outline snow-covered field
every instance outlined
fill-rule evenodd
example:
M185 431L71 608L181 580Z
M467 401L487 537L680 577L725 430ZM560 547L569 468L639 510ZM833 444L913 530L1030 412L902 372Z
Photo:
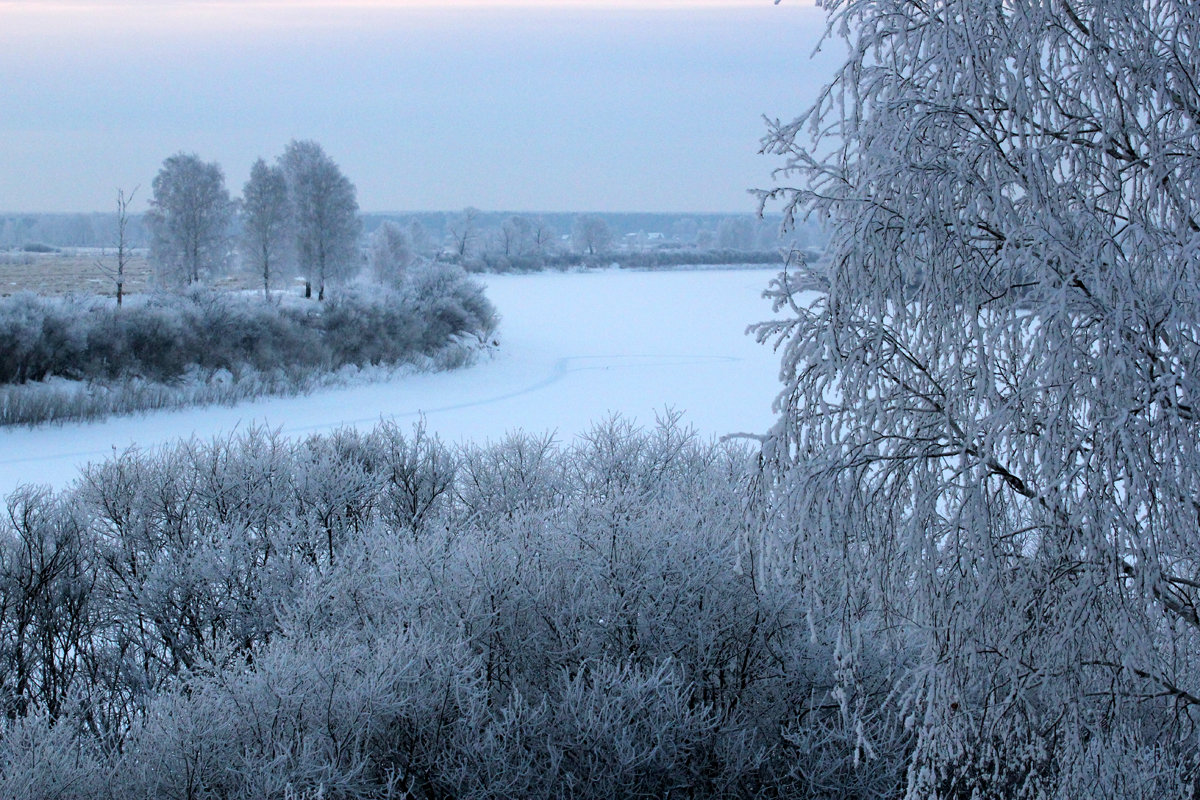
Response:
M512 430L552 431L566 441L614 411L649 425L667 406L683 412L685 420L706 435L763 431L772 421L770 407L777 390L778 359L769 347L758 345L744 333L747 324L770 317L770 306L760 295L777 270L754 270L643 272L609 270L600 272L487 277L488 294L503 315L495 354L470 368L446 373L410 375L384 382L323 391L302 397L268 398L232 407L212 407L136 415L94 423L0 431L0 498L24 482L62 487L76 476L81 466L134 445L147 448L192 435L206 438L260 423L299 436L345 426L371 427L382 418L414 423L423 413L429 428L447 442L495 440Z

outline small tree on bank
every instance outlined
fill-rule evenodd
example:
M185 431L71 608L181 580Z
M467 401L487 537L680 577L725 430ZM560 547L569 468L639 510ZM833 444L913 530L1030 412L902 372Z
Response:
M412 244L406 231L392 221L386 221L372 234L369 261L372 277L379 283L386 286L399 287L403 282L405 274L414 259Z
M204 162L194 154L179 153L165 160L152 185L153 193L147 218L152 235L150 258L152 268L161 285L182 286L196 284L222 271L227 265L230 252L230 228L235 208L226 188L223 171L216 162Z
M479 247L481 234L479 217L481 213L478 208L468 207L460 213L451 218L447 224L447 231L450 238L454 253L461 261L473 255Z
M581 215L575 218L572 233L572 242L576 251L592 256L605 253L611 248L613 238L611 230L603 218L596 215Z
M502 222L499 231L499 244L502 255L507 258L524 256L533 250L533 243L534 229L533 224L528 218L521 216L512 216Z
M298 262L308 280L317 284L319 299L324 299L327 284L344 282L361 268L357 239L361 231L355 187L343 174L335 162L314 141L291 141L281 158L280 165L286 176L293 209L293 216Z
M292 209L286 176L281 167L268 165L261 157L252 167L250 177L243 190L242 209L242 234L240 242L244 267L261 278L265 299L270 299L270 288L280 280L280 271L290 263L293 252L294 238Z
M558 238L558 232L542 217L535 217L531 222L531 242L533 251L539 258L550 254L554 251Z

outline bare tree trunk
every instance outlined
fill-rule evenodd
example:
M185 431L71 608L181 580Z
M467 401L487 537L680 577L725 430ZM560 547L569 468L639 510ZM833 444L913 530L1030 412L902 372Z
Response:
M116 301L118 306L122 306L124 293L125 272L129 259L129 250L127 242L128 206L137 190L137 186L126 196L123 189L118 189L118 207L117 228L118 232L117 249Z
M264 296L266 302L270 304L270 259L269 254L264 254L263 263Z
M138 187L126 194L123 189L118 189L117 202L117 233L116 238L117 262L115 268L110 267L102 261L97 261L96 265L113 280L115 287L116 302L119 307L123 304L126 269L130 261L130 248L128 242L128 207L137 191Z

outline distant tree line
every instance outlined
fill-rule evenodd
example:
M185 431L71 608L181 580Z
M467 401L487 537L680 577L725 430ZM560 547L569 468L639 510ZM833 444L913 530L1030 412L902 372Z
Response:
M116 227L116 212L107 211L86 213L40 213L0 214L0 248L21 250L40 245L52 248L107 248L113 246L113 233ZM136 247L148 247L150 238L141 214L130 215L130 245Z
M646 247L772 249L780 237L778 215L766 214L761 220L753 214L723 214L631 213L598 213L611 230L615 240ZM110 248L114 246L115 211L86 213L46 213L0 214L0 249L22 249L29 245L44 245L55 248ZM364 234L369 237L385 220L398 224L412 235L417 230L416 250L420 255L432 255L444 243L448 221L462 212L427 211L402 214L359 212ZM495 233L511 218L540 221L559 246L572 231L576 214L568 212L546 212L531 214L479 210L477 218L481 230ZM789 233L784 243L793 242L802 247L821 247L827 237L816 222L803 222ZM144 226L144 214L131 213L129 243L132 248L149 247L150 235ZM750 230L753 238L748 241L731 241L721 234L721 228ZM235 218L233 225L235 242L241 226L240 218ZM497 249L504 250L502 241Z
M672 234L644 230L622 233L609 222L626 216L645 222L642 215L575 214L571 215L490 215L472 207L445 219L443 244L439 249L419 217L410 217L406 230L410 237L427 243L420 250L426 256L459 264L472 271L525 271L603 266L652 267L694 265L779 264L788 253L802 253L809 262L821 257L821 235L810 236L805 228L782 238L777 223L745 215L710 220L712 229L699 229L694 220L663 215L650 221L671 222ZM549 221L568 224L564 233ZM391 220L384 220L381 225L393 224Z
M546 244L558 248L573 248L572 236L577 218L584 216L594 216L603 220L610 230L616 248L724 248L750 250L775 249L781 244L796 244L801 247L821 247L828 238L817 221L800 221L785 236L780 233L781 216L767 212L761 218L754 213L734 214L693 214L673 212L601 212L589 213L544 211L533 213L485 210L474 207L457 211L433 211L398 214L368 212L361 214L365 232L369 235L385 221L392 221L407 228L415 224L422 230L430 248L422 253L429 254L452 246L451 228L461 216L472 216L476 232L473 246L503 253L505 249L505 227L514 219L539 225L547 239Z
M160 193L148 214L91 215L89 224L100 230L99 235L70 235L81 223L70 215L34 215L0 218L0 246L46 251L89 243L117 250L152 245L158 285L169 288L209 282L232 271L253 277L267 296L300 274L313 274L319 297L322 284L340 284L361 274L377 281L396 281L406 268L424 260L442 260L476 271L523 271L613 264L642 267L712 264L779 263L781 252L803 251L816 259L824 248L825 236L816 224L801 224L781 237L778 219L751 215L605 214L510 214L468 208L456 213L428 212L399 215L345 213L355 206L353 187L314 142L294 142L275 164L258 159L238 201L227 194L220 166L183 153L167 158L157 179ZM311 232L302 246L295 199L303 186L315 191L322 183L341 192L341 199L327 193L323 210L309 204L304 228ZM308 179L287 179L286 160L295 174L304 163L314 170ZM323 229L327 236L340 226L343 235L321 243L312 234ZM103 260L105 274L112 279L117 269ZM341 222L329 215L341 208ZM386 253L389 264L375 261Z

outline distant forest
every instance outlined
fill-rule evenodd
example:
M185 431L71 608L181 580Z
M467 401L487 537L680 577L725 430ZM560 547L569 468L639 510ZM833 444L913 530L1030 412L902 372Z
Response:
M751 250L773 249L778 246L779 215L767 215L761 219L751 214L617 213L591 215L605 220L617 243L629 238L641 246L717 248ZM86 213L0 213L0 249L36 248L41 245L59 248L103 248L115 245L116 212ZM386 221L421 224L434 242L446 242L451 221L463 212L362 213L364 239ZM481 230L498 230L505 221L515 216L538 217L561 237L570 236L577 214L565 212L531 214L479 211L477 219ZM821 247L827 239L816 222L799 223L788 235L788 242L802 248ZM130 216L129 233L130 247L149 246L149 234L141 214ZM723 222L727 231L734 220L740 223L737 227L751 235L745 243L720 242Z

